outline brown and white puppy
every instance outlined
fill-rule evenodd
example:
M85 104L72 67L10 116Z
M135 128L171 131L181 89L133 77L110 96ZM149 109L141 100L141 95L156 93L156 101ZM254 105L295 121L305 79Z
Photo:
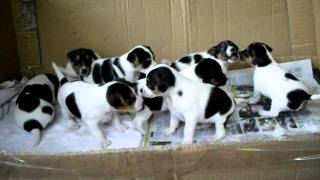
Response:
M97 53L90 49L84 48L80 48L69 51L67 54L68 61L66 67L67 68L64 68L60 67L60 70L66 75L68 80L70 81L75 80L79 80L81 77L89 75L91 71L91 65L95 60L100 59L101 59L101 56Z
M54 63L52 65L61 83L61 87L58 93L58 102L61 108L63 118L65 119L67 128L74 130L79 128L79 125L76 120L81 120L86 122L90 131L103 148L106 148L111 142L106 139L99 128L99 123L111 121L117 130L124 132L128 128L120 123L118 115L119 112L134 112L143 109L142 98L136 95L136 91L125 82L123 81L113 81L102 85L95 84L91 84L81 81L68 82Z
M245 60L250 61L255 68L253 80L254 82L254 94L251 100L251 103L256 103L260 100L261 94L270 98L272 102L271 104L271 108L269 111L263 110L259 111L260 116L277 117L281 111L297 111L303 108L305 104L308 100L313 100L320 99L320 95L313 95L307 86L300 80L293 75L281 68L277 62L274 59L271 53L272 49L269 45L259 42L254 42L256 43L251 43L248 47L240 52L240 56L243 61Z
M216 133L214 137L209 140L214 141L219 140L224 137L226 133L224 125L227 119L233 112L235 108L235 103L231 96L221 89L212 85L196 81L190 80L171 67L167 65L160 64L153 67L147 74L145 79L140 81L139 82L140 91L144 97L154 98L160 96L164 98L168 105L170 113L170 127L164 130L166 134L171 134L175 132L180 120L185 122L184 135L183 144L189 144L193 142L193 137L197 122L198 123L215 123Z

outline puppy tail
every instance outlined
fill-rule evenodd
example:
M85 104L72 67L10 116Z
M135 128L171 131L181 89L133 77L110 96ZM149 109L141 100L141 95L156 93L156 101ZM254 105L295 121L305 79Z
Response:
M60 70L59 67L54 63L56 62L52 62L52 66L58 78L61 85L61 87L64 83L68 82L64 75Z
M316 95L312 95L310 98L310 100L316 100L320 99L320 94L315 94Z
M36 128L35 128L31 130L31 133L33 137L33 147L37 146L39 144L40 140L40 129Z

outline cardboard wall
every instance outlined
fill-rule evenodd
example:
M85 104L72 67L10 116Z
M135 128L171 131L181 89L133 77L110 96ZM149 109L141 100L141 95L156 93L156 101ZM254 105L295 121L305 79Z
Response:
M315 65L318 65L318 57L320 53L319 16L319 2L314 0L207 0L89 0L65 1L61 0L51 1L36 1L41 49L41 58L44 66L50 68L50 61L56 61L62 64L66 61L65 53L73 48L86 47L94 49L105 57L119 56L134 46L143 43L148 44L154 49L157 60L165 58L173 60L190 52L205 50L222 40L229 39L233 40L242 48L254 41L265 41L273 47L275 55L280 61L284 61L308 57L312 58Z
M18 77L19 73L19 63L17 55L16 46L16 39L14 34L11 9L10 0L5 0L1 2L0 11L0 22L1 26L0 31L0 63L1 61L0 70L0 82L10 79L13 79Z

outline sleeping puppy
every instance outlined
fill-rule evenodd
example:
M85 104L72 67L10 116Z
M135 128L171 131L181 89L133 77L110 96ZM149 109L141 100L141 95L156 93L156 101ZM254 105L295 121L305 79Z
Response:
M83 75L82 78L85 82L97 84L110 82L110 81L121 78L131 82L138 80L142 72L143 73L155 64L154 55L150 47L143 45L138 45L132 49L128 52L119 57L110 58L106 59L100 59L92 63L91 67L92 71L86 75Z
M55 63L52 63L53 68L57 75L61 83L61 87L58 93L58 102L61 107L62 115L66 121L66 125L69 129L74 130L79 128L79 124L75 120L82 120L86 122L90 131L103 148L106 148L111 142L106 139L99 128L99 123L111 121L117 130L123 132L128 128L121 124L118 115L119 112L134 112L142 109L142 98L136 95L135 90L126 83L121 81L114 81L104 84L90 84L82 81L68 82L64 77L57 67Z
M237 45L233 42L229 40L225 40L227 41L223 41L209 49L208 51L204 52L193 53L183 57L179 59L175 62L171 64L171 68L172 67L178 71L181 71L191 66L200 62L204 59L208 58L213 59L219 62L219 64L226 66L229 64L236 62L238 59L238 53L239 49Z
M260 42L256 42L250 44L247 48L240 52L240 56L242 60L250 60L252 64L255 68L253 80L254 80L254 94L251 100L251 103L256 103L259 101L261 94L268 97L272 99L271 107L270 111L263 110L259 111L260 116L277 117L281 111L297 111L303 108L303 107L308 100L320 99L320 95L313 95L305 84L293 75L287 72L280 67L271 54L272 48L266 44Z
M190 80L171 67L167 65L160 64L153 67L147 74L146 79L141 81L140 90L143 96L151 98L159 96L163 96L167 101L170 112L170 127L164 130L166 134L173 134L178 126L179 120L185 121L183 144L189 144L193 142L193 137L197 122L198 123L215 123L216 133L214 137L209 140L214 141L219 140L224 137L226 133L224 125L227 119L233 112L235 108L235 102L228 94L219 88L212 85Z
M31 133L33 137L33 145L35 146L39 144L40 140L40 134L41 130L45 129L49 123L53 121L55 112L54 109L54 105L59 86L59 82L57 77L51 74L43 74L35 77L30 80L24 87L19 94L16 103L13 116L18 125L26 131Z
M60 67L60 70L66 75L68 80L71 81L80 79L80 77L87 76L91 71L91 65L95 60L100 59L101 59L101 56L97 53L90 49L83 48L79 48L69 51L67 54L68 61L66 67L67 68L64 68Z

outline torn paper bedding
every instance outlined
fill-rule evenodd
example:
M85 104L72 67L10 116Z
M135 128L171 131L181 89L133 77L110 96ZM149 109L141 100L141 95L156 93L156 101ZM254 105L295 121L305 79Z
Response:
M15 80L13 81L6 81L1 83L0 86L0 120L1 120L8 114L15 103L15 99L22 88L27 82L29 80L26 78L24 78L20 81Z

